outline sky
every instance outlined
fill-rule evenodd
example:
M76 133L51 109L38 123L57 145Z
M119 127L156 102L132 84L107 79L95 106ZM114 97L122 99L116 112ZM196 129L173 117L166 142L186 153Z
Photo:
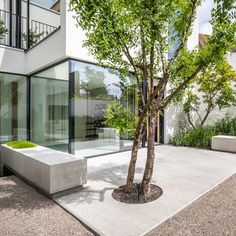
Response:
M212 30L211 24L209 22L211 19L211 10L213 6L213 0L204 0L199 10L199 33L206 34L211 34Z
M55 2L55 0L29 0L32 2L36 3L40 5L48 8L52 6L53 2Z

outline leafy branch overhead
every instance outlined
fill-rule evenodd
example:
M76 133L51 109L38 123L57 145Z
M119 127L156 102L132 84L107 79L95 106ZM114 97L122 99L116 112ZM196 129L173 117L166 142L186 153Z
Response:
M98 61L123 72L133 71L139 85L146 78L149 82L149 94L154 96L156 92L151 85L161 77L163 82L159 85L165 89L167 81L173 83L176 90L179 86L181 90L188 81L189 77L194 77L196 71L200 71L208 63L222 58L235 42L235 21L233 13L227 14L232 8L233 1L216 1L216 6L212 13L212 18L213 34L209 39L206 47L199 50L189 51L186 47L187 40L192 30L192 26L196 16L196 9L202 1L196 0L179 1L165 0L155 1L133 0L129 1L119 0L71 0L71 9L75 12L78 23L86 32L86 39L85 44ZM170 50L169 45L177 45L172 57L168 59L166 56ZM172 96L163 100L163 105L167 105Z
M154 132L157 112L166 107L178 94L182 92L191 81L203 70L210 64L222 60L227 53L236 45L236 25L235 0L214 0L215 5L212 11L212 34L203 48L190 50L187 47L189 37L192 33L193 24L196 18L197 8L204 0L132 0L128 1L122 0L70 0L71 9L74 13L79 26L85 31L86 35L85 45L93 56L102 64L118 70L124 76L128 74L128 71L132 71L137 83L142 109L136 129L125 191L130 193L133 185L138 150L144 133L144 128L147 124L148 129L147 148L147 160L141 186L141 192L145 194L150 191L150 185L155 155L154 150ZM144 93L142 85L143 81L147 84L147 100L144 96Z
M186 97L183 108L187 116L189 122L194 129L197 126L203 126L207 119L210 113L216 108L221 109L229 107L232 105L236 105L236 73L225 59L221 60L214 64L210 64L206 69L201 72L189 87L189 89L186 93ZM200 105L203 103L205 107L204 111L200 111ZM194 114L196 118L193 119Z

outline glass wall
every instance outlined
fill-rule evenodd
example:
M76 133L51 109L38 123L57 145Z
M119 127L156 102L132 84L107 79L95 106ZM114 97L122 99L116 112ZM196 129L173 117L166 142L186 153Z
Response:
M27 85L27 81L26 76L16 75L10 74L0 73L0 142L3 143L11 140L26 139L27 137L27 110L26 106L27 102L26 103L27 95L26 91Z
M31 77L30 88L30 124L31 130L30 137L32 141L40 145L59 150L76 154L76 155L85 157L115 152L129 149L132 145L132 140L128 134L120 135L114 127L110 127L105 123L104 113L110 104L117 103L128 108L134 113L138 113L138 102L137 91L135 81L131 76L125 79L121 79L118 73L109 69L87 63L70 60Z
M72 110L73 124L72 129L74 138L72 142L74 153L83 156L90 156L120 151L129 149L133 143L128 134L120 136L116 129L112 127L108 127L105 122L104 117L104 113L108 106L114 102L117 102L123 106L128 107L132 112L137 113L138 103L135 82L132 77L127 77L124 81L120 78L118 73L105 68L90 64L74 61L70 61L70 77L73 84L74 92L73 90L72 104L73 108Z
M68 67L68 62L63 63L31 77L31 102L30 107L31 115L31 140L36 143L45 146L55 149L68 152L68 93L69 89L68 74L69 76Z

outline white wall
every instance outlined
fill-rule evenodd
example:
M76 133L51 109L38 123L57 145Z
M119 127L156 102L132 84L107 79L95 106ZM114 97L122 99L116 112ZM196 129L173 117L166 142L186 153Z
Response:
M182 109L181 105L177 105L172 103L165 109L164 124L164 142L169 143L172 137L179 132L180 125L186 127L190 127L185 114ZM211 34L211 29L210 25L208 21L202 22L203 21L202 17L207 18L211 18L202 15L203 13L210 14L211 6L210 0L209 3L204 2L198 11L197 17L194 23L194 27L193 32L189 39L187 43L187 47L191 50L198 46L199 32L207 34ZM205 123L206 124L212 124L221 119L225 117L227 113L230 117L236 117L236 106L230 106L232 107L220 110L214 110L209 116ZM236 53L227 55L227 59L229 63L236 71ZM205 107L203 103L200 108L200 115L205 114ZM193 120L197 120L197 116L193 116Z
M44 8L35 4L30 4L30 19L33 20L37 21L57 27L60 25L60 14L56 12L46 8ZM22 16L26 17L27 15L27 6L25 1L23 1L22 4Z
M85 37L84 33L81 29L76 27L76 21L73 17L74 13L69 10L69 6L68 4L69 0L61 1L60 26L60 30L38 45L27 52L26 57L26 69L27 73L31 73L37 70L54 63L63 59L67 57L79 59L92 62L96 62L96 60L89 54L87 49L83 45L83 41Z
M27 74L31 73L43 68L51 65L58 61L59 61L65 58L65 43L63 31L64 30L60 29L51 36L48 38L43 42L39 44L35 47L30 50L26 53L26 68Z
M229 63L234 69L235 71L236 69L236 53L232 53L228 55L227 58L227 59Z
M0 3L0 9L7 11L8 11L9 7L9 0L1 0Z
M89 55L88 49L83 46L83 42L85 38L85 34L80 27L77 27L76 22L76 20L72 17L76 15L75 14L74 12L69 11L69 0L66 0L66 10L67 8L66 15L66 55L69 57L75 58L92 62L96 62L95 58L93 56Z
M33 48L26 53L22 50L12 48L3 46L0 46L0 71L5 72L9 72L23 74L28 74L54 63L64 58L66 54L65 49L65 16L66 18L65 9L64 5L64 10L62 10L62 17L57 13L41 7L31 3L30 9L31 13L30 18L41 22L52 25L56 27L61 26L60 30L59 30L49 37L43 42ZM0 0L0 8L8 10L8 0ZM26 2L23 2L23 8L22 6L23 15L26 16ZM65 0L61 3L65 5L65 3Z
M164 114L164 143L170 143L171 139L175 134L179 132L179 127L180 123L185 124L186 126L187 122L184 114L182 111L182 107L180 106L174 105L172 104L165 109Z
M23 50L21 50L4 46L0 45L0 71L3 72L8 72L20 74L25 74L27 73L26 68L25 54Z
M26 53L26 69L27 73L31 73L48 66L52 64L65 58L66 58L66 4L66 0L62 1L61 0L60 25L60 29L42 42L31 49Z
M31 19L57 27L59 26L60 22L60 14L54 11L43 7L33 3L31 3L30 6L30 17ZM0 3L0 9L2 9L6 11L9 11L9 0L1 0ZM23 17L27 17L27 5L26 1L22 1L22 15ZM13 11L14 13L14 10Z
M22 50L8 47L0 45L0 71L5 72L24 74L29 74L43 68L55 63L65 58L65 36L62 29L60 29L51 36L46 39L46 40L33 48L26 53Z

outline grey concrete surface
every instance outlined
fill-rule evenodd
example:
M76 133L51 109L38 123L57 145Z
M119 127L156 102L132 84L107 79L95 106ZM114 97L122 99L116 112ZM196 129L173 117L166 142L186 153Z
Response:
M215 150L230 152L232 152L236 153L236 136L228 136L222 135L212 136L212 149Z
M92 228L101 235L126 236L133 236L144 235L176 213L197 199L230 176L236 173L236 161L235 154L181 147L176 147L165 145L155 147L156 155L153 182L159 185L163 190L163 195L156 201L149 203L136 205L121 203L114 200L111 196L113 189L125 183L130 156L130 152L126 152L88 159L88 182L85 188L80 192L75 192L68 195L62 196L56 199L59 204ZM136 181L140 181L142 175L145 162L146 149L140 149L137 166Z
M18 174L38 187L50 195L54 194L61 191L80 186L86 183L87 179L87 160L83 158L76 157L72 155L47 148L40 146L34 148L20 149L13 149L5 145L1 145L1 160L3 163L17 174Z
M15 176L6 177L0 178L0 235L3 236L73 236L92 236L93 234L89 231L76 219L64 210L53 201L47 198L25 183Z

